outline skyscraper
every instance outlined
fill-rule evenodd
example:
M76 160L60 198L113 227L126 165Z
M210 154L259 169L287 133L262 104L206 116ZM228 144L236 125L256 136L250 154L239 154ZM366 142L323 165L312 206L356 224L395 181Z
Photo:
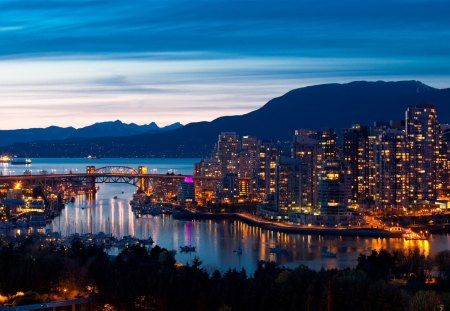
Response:
M281 155L281 151L277 147L275 143L266 141L261 143L259 147L258 160L258 175L257 179L258 191L260 199L264 200L268 198L274 194L276 190L275 188L276 168L276 161L277 157Z
M302 135L297 131L297 135L294 136L291 154L293 158L298 159L301 166L300 189L301 194L300 199L300 206L306 208L314 209L317 205L317 180L320 167L320 164L318 163L320 151L320 146L319 141L310 137L311 136Z
M407 170L408 158L405 133L403 131L395 129L386 129L379 137L379 148L377 156L378 178L378 197L381 207L401 207L405 205L407 201L407 197L408 193L407 189Z
M227 174L238 174L238 151L240 148L240 140L238 135L234 132L222 132L219 136L218 141L216 145L215 152L215 158L218 160L222 177L223 177Z
M437 191L440 185L439 174L440 145L439 144L439 127L436 112L434 105L425 103L407 107L406 113L406 132L407 148L409 157L408 170L408 182L409 198L410 202L414 202L422 200L437 199Z
M343 148L343 160L346 167L350 169L352 176L351 198L352 204L366 205L364 206L370 205L375 202L376 185L375 156L374 151L375 137L370 135L368 126L356 124L350 128L344 129Z
M300 189L301 168L302 164L300 160L281 156L276 158L276 180L275 205L279 212L291 212L295 208L299 208L300 194L301 187Z

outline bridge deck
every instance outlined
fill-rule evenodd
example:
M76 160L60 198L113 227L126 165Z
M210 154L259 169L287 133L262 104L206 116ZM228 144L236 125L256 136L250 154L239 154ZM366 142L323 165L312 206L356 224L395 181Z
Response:
M92 173L60 174L35 174L13 175L0 175L0 182L24 180L51 179L58 179L83 178L90 178L113 177L142 178L147 179L179 179L181 180L187 177L192 178L195 180L217 180L220 178L214 177L193 177L189 175L182 175L160 174L149 174L117 173Z

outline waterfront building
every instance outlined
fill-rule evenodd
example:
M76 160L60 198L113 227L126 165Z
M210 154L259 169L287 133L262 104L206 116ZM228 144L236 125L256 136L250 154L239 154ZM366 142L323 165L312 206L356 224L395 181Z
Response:
M277 157L281 155L281 151L279 150L274 142L265 141L261 143L259 147L258 160L258 174L257 179L258 195L261 200L266 200L272 197L275 192L276 166L276 161Z
M217 178L221 177L221 171L219 161L216 159L213 158L209 159L203 159L199 162L194 164L194 176L203 177L217 177Z
M240 192L238 175L235 173L227 173L220 181L217 193L217 197L219 202L227 204L233 204L238 203L239 199Z
M238 174L238 152L241 148L239 136L234 132L222 132L219 136L218 141L216 145L214 157L218 161L220 168L221 176L223 177L227 174Z
M178 190L177 201L182 204L191 203L195 202L195 185L192 177L186 177L184 180L179 182L178 185Z
M437 192L441 185L439 170L440 168L440 159L439 127L437 118L436 109L432 104L425 103L409 106L406 111L406 135L408 155L408 178L409 202L414 203L424 200L433 200L437 198Z
M441 129L442 155L443 157L445 162L444 163L442 172L443 188L443 195L446 197L450 197L450 125L448 124L441 124Z
M301 182L302 166L304 166L299 159L294 159L287 157L279 156L276 160L276 185L275 200L274 204L278 212L291 212L299 209L301 196Z
M292 158L297 159L301 165L300 192L301 190L300 203L300 208L312 209L317 206L317 178L321 165L319 161L321 157L319 141L310 137L317 137L317 132L313 132L313 134L305 135L295 135L292 144L291 154ZM300 131L296 131L297 134L301 133ZM306 130L301 131L305 134Z
M214 202L216 198L216 192L218 188L219 183L219 179L221 176L220 166L218 160L214 158L209 159L203 159L199 162L194 164L194 177L208 177L212 179L204 179L200 178L195 180L196 201L198 205L205 205L209 203Z
M375 152L374 148L376 137L370 134L369 127L357 124L350 128L344 129L343 146L343 160L345 165L351 172L352 176L351 197L350 196L351 201L354 205L365 206L370 206L375 202L376 186L376 175Z
M239 167L238 173L240 178L251 178L255 179L257 175L257 170L258 164L257 166L259 146L260 142L256 137L252 136L242 136L242 146L239 155L238 163Z
M378 200L381 207L399 207L406 206L408 193L407 189L407 173L408 155L406 145L406 137L403 131L395 129L388 129L379 135L379 148L377 153L378 181Z
M323 165L323 169L319 176L318 187L318 199L321 215L343 215L348 213L348 205L351 194L352 178L351 171L338 161L326 161Z

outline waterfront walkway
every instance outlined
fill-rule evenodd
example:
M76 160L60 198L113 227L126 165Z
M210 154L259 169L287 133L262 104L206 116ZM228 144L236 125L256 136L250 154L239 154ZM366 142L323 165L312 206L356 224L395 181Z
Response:
M275 221L271 221L245 213L218 213L181 211L174 213L174 219L186 220L203 219L236 219L244 222L248 224L256 226L266 230L277 231L287 233L309 234L320 235L354 236L369 237L399 237L400 235L390 231L381 229L366 227L357 227L349 228L345 227L305 226Z

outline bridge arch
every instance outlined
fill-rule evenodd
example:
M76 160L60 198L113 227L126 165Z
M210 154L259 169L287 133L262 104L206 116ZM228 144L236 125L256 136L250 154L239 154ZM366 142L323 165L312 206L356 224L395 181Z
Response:
M95 170L95 173L104 174L134 174L138 175L138 171L135 169L131 167L123 166L104 166L106 167L102 167Z

